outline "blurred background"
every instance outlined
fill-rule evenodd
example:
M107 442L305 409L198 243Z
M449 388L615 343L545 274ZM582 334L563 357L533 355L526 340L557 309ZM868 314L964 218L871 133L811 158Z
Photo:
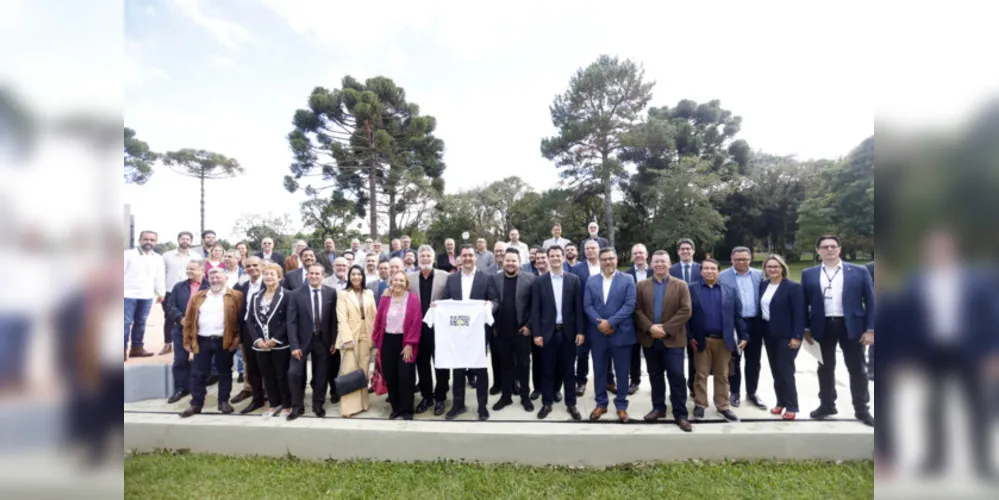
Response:
M869 50L878 71L854 75L869 82L878 103L875 140L876 196L877 379L878 407L876 483L878 497L992 497L999 489L995 478L996 426L999 419L999 233L999 68L994 61L993 19L987 3L952 1L919 6L898 2L833 5L878 19L880 45ZM120 197L123 99L123 1L0 0L0 267L10 279L0 289L0 497L13 498L12 493L105 497L123 488L120 415L122 367L117 361L121 349L122 245L126 238ZM802 23L823 22L821 17L802 16Z

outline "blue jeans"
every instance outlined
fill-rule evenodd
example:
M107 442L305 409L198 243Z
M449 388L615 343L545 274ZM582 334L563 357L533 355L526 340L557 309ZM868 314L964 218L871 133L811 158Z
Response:
M244 373L244 365L243 354L242 349L236 351L235 355L238 374L243 375ZM217 373L217 368L216 371Z
M124 348L127 352L129 348L129 338L131 335L131 348L142 348L147 319L152 305L153 299L134 299L124 298Z
M32 325L29 317L14 314L0 316L0 343L3 347L0 351L0 385L7 383L19 383L23 381L26 373L25 364L27 357L28 335Z
M172 333L172 339L174 359L172 368L172 372L174 383L174 391L191 391L191 369L190 354L184 349L183 342L183 329L179 324L175 324Z
M614 398L614 405L617 410L628 410L627 392L632 345L614 347L605 345L591 344L591 350L593 358L593 371L596 406L607 409L609 403L606 386L608 382L607 378L608 364L612 362L616 378L616 385L617 393Z

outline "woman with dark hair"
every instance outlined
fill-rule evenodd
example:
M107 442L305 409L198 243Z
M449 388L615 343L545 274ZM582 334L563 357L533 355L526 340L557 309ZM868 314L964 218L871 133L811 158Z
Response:
M288 374L290 359L289 341L286 323L287 306L291 299L280 285L280 265L269 263L263 267L262 278L264 290L254 295L247 309L248 315L246 323L253 342L253 350L259 362L269 404L269 409L264 413L264 417L270 417L283 409L282 416L286 417L291 413L292 405Z
M771 255L763 262L766 279L760 285L760 301L758 309L764 336L765 347L773 378L777 404L770 412L774 415L783 415L783 420L794 420L799 410L795 376L795 359L799 351L804 333L806 315L804 289L800 284L788 279L788 267L783 258L777 255Z
M416 380L415 363L422 327L422 311L418 295L409 292L410 284L409 279L405 273L399 272L390 278L390 293L388 300L381 300L378 305L372 338L374 346L373 356L381 355L382 369L388 389L388 397L392 410L390 419L401 417L406 420L412 420L414 411L413 404L415 378Z
M366 288L364 269L359 265L354 265L347 271L347 287L338 293L337 306L338 333L335 348L340 351L341 363L339 375L349 373L361 368L367 379L371 357L373 325L377 314L374 294ZM365 387L349 394L341 394L341 411L343 417L348 418L369 409L367 385Z

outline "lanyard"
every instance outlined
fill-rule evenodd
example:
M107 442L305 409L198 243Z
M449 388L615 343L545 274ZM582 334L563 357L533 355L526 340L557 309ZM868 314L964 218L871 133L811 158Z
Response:
M825 289L831 290L833 281L838 275L842 267L837 267L836 270L830 278L829 274L824 266L822 268L823 273L827 279L828 283Z

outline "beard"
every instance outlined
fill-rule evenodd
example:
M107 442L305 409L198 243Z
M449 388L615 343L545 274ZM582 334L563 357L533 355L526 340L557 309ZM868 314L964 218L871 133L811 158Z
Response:
M426 271L431 270L433 269L433 265L432 263L430 264L425 264L427 265L421 264L420 263L419 269L422 271Z
M154 247L154 245L146 243L145 244L141 244L141 248L142 250L147 252L152 250Z
M225 285L223 284L211 284L210 288L213 293L218 293L225 289Z

